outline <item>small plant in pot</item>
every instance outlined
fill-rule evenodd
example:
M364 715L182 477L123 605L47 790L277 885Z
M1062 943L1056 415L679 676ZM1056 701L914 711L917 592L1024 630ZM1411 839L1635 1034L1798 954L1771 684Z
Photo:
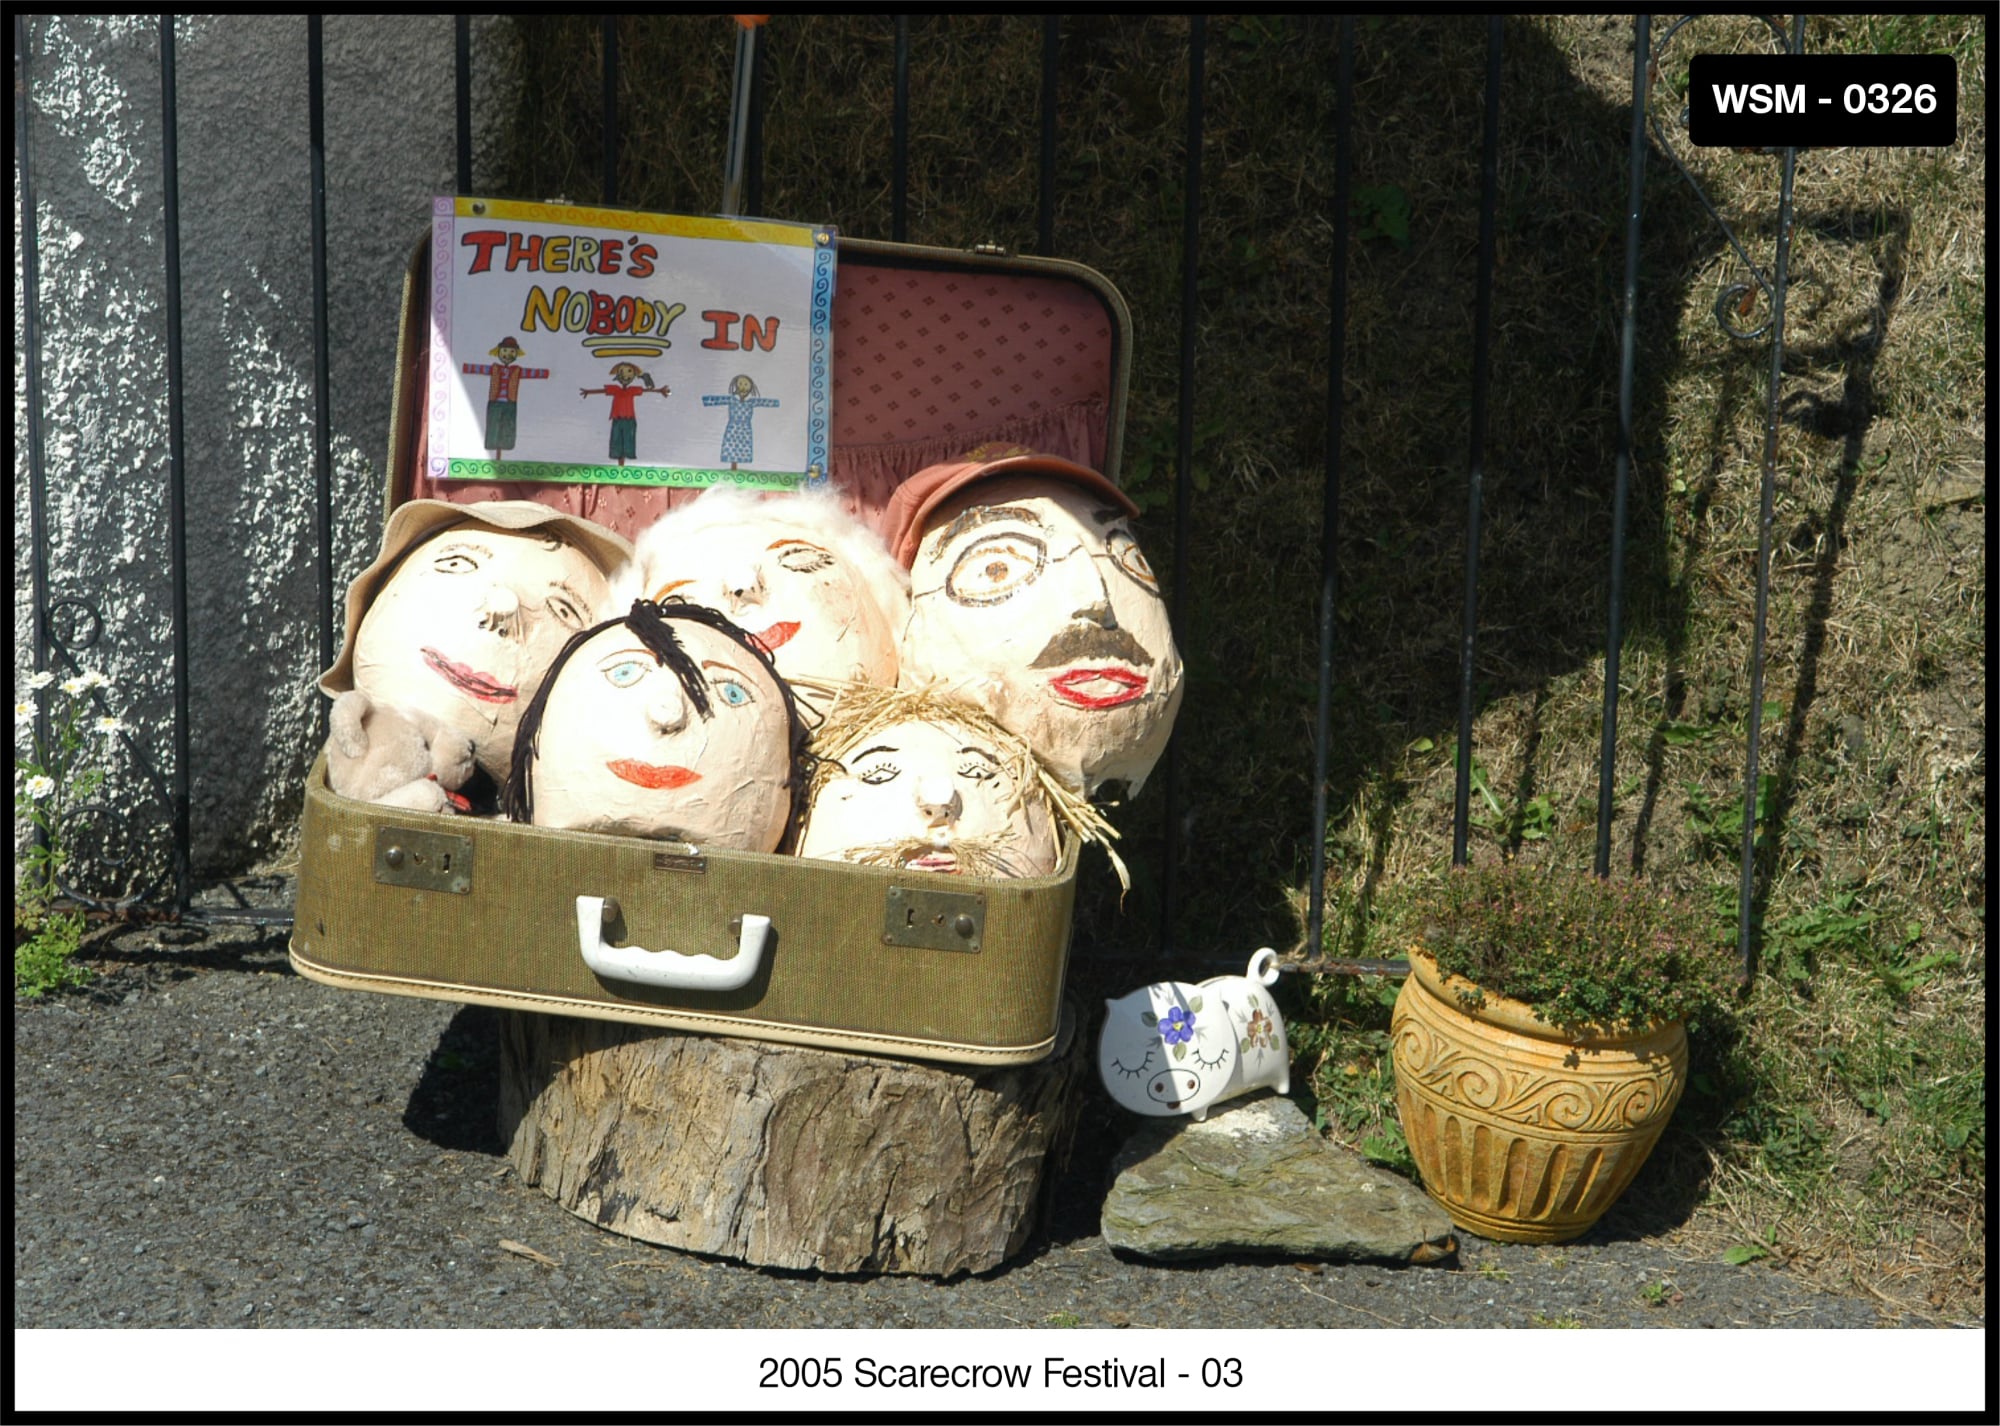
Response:
M1653 1148L1679 1100L1688 1069L1686 1024L1721 1012L1730 982L1730 958L1695 905L1659 887L1512 861L1453 870L1418 894L1412 912L1411 974L1397 1000L1391 1030L1399 1118L1427 1190L1461 1227L1485 1237L1518 1242L1560 1242L1582 1235L1625 1190Z

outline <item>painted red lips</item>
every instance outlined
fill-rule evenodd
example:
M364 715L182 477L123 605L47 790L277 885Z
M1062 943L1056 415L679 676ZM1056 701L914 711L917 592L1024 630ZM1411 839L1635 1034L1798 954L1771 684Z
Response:
M426 663L443 678L474 698L487 702L504 703L515 701L518 695L518 688L500 683L488 675L451 660L434 648L426 647L420 651Z
M752 642L769 654L773 654L796 635L801 625L795 621L781 621L773 623L763 630L750 636Z
M609 761L606 767L620 779L651 790L668 790L680 788L700 779L701 775L690 768L676 765L655 765L629 759Z
M1075 667L1049 680L1049 684L1056 696L1077 707L1095 710L1116 707L1136 700L1143 696L1150 680L1145 676L1120 667Z

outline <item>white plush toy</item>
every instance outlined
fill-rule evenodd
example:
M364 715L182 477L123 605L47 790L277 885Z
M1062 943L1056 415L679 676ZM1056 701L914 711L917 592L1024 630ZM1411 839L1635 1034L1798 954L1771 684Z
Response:
M1201 1121L1214 1103L1269 1084L1283 1094L1289 1090L1289 1062L1283 1019L1265 988L1276 983L1275 951L1263 947L1250 958L1245 976L1219 976L1200 983L1157 982L1106 1003L1106 1019L1098 1044L1098 1072L1110 1096L1124 1108L1153 1117L1189 1113Z
M475 771L473 744L468 737L430 714L375 705L363 691L351 689L337 697L330 710L327 761L329 787L338 795L413 810L448 814L470 810L468 801L458 793Z

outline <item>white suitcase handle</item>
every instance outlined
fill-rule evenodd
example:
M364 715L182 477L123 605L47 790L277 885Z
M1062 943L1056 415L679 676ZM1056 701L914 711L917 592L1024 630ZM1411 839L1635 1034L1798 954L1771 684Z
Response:
M770 918L747 913L742 915L737 956L727 960L704 954L683 954L669 950L653 951L640 946L612 947L603 943L605 897L577 896L576 903L581 955L592 971L605 978L674 989L733 990L748 984L759 970L769 940Z

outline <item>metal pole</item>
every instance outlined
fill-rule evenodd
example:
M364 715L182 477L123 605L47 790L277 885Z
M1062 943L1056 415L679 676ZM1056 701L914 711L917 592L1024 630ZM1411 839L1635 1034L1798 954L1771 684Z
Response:
M1205 17L1195 14L1190 23L1187 133L1184 178L1183 244L1178 412L1178 465L1175 491L1174 572L1170 606L1170 626L1184 631L1192 475L1195 385L1194 372L1199 260L1199 217L1205 47ZM1173 950L1172 928L1178 913L1178 882L1180 803L1180 748L1185 739L1177 738L1168 742L1164 802L1165 838L1160 929L1161 952Z
M1328 778L1337 579L1338 522L1344 401L1344 357L1350 227L1351 143L1354 27L1351 15L1341 19L1335 138L1332 275L1329 338L1330 349L1326 407L1327 446L1322 507L1322 574L1319 613L1319 672L1312 835L1312 867L1309 895L1307 956L1323 955Z
M169 426L169 461L168 502L172 599L173 687L175 761L172 780L173 860L176 911L184 915L190 907L190 843L189 798L191 747L189 704L189 668L181 306L181 291L174 16L166 15L159 21L163 116L164 235L166 295L167 395Z
M725 165L725 186L721 211L724 215L740 215L744 210L744 181L746 172L751 96L754 80L757 29L739 22L737 31L730 125Z
M1495 231L1502 25L1500 16L1489 17L1485 115L1481 167L1482 177L1476 298L1464 603L1461 642L1460 703L1453 836L1453 865L1464 865L1467 859L1471 755L1471 736L1484 443L1488 392L1493 270L1495 259Z
M602 180L603 202L608 205L618 203L618 165L619 131L617 101L618 73L618 40L616 15L607 15L602 18L602 110L603 166Z
M1628 493L1633 441L1633 394L1636 353L1636 301L1641 239L1650 28L1650 15L1635 16L1625 274L1624 279L1612 539L1610 558L1609 619L1607 633L1595 868L1598 877L1608 877L1622 637L1622 611Z
M319 604L318 643L319 669L330 668L334 659L334 578L330 438L330 363L329 359L323 57L321 15L308 16L311 254L313 288L315 521ZM328 704L317 698L319 737L325 737Z
M38 212L31 166L29 83L30 57L26 16L17 11L14 21L16 65L16 150L21 199L20 241L24 306L22 320L26 351L26 392L29 450L33 666L36 672L47 670L49 662L49 597L48 536L45 520L46 483L39 339L39 293ZM46 706L38 702L36 725L38 739L46 746L48 734Z
M470 193L472 186L470 41L470 16L461 13L455 19L455 85L456 107L457 191L461 196Z
M910 50L909 24L907 15L899 15L896 21L893 127L893 166L892 239L898 242L907 241L908 223L908 158L910 117L909 108L909 72Z
M1752 936L1764 658L1767 628L1780 392L1784 343L1784 322L1793 192L1797 149L1789 146L1782 153L1779 228L1772 291L1771 351L1761 486L1754 635L1751 663L1739 898L1738 950L1741 977L1746 986L1753 975ZM1804 15L1795 15L1789 53L1802 53Z
M1041 99L1041 134L1038 214L1038 256L1054 256L1053 223L1054 219L1057 116L1057 70L1059 55L1060 17L1051 12L1043 17L1043 43Z

